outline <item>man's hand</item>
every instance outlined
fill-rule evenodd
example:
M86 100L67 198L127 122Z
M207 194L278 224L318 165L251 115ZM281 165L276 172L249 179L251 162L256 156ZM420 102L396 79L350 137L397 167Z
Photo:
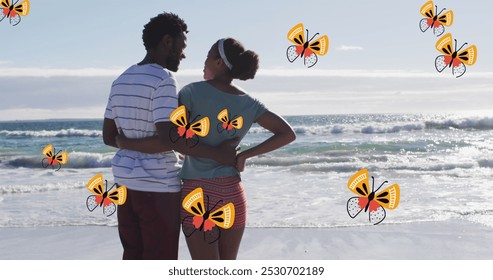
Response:
M236 148L239 143L238 137L233 139L227 140L221 143L217 148L217 156L213 159L224 165L235 166L236 164L237 148Z
M125 145L127 138L122 134L118 134L115 138L116 145L121 149L125 149Z

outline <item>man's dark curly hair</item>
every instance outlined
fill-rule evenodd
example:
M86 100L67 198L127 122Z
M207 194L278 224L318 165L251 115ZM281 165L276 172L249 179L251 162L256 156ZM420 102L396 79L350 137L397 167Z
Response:
M164 12L150 19L149 23L144 26L142 37L144 45L147 50L156 48L164 35L169 35L174 38L179 37L183 32L188 33L187 26L183 19L176 15L176 14Z

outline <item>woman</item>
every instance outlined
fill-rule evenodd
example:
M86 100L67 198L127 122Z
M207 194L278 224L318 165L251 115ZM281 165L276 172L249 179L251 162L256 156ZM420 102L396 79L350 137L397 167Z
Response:
M244 170L247 159L262 154L275 150L294 141L296 137L294 132L290 126L284 119L267 109L262 103L248 95L245 91L233 84L234 79L247 80L255 77L259 62L257 54L249 50L245 50L241 43L233 38L219 39L211 48L207 56L204 67L204 81L193 83L186 86L179 92L179 103L185 106L189 114L190 122L208 117L210 121L210 128L208 134L199 141L214 147L227 140L237 138L241 140L246 134L254 122L273 133L271 137L259 144L238 154L236 166L229 166L223 165L211 159L196 157L186 156L180 174L183 183L182 190L182 199L199 187L203 188L204 206L212 211L231 202L234 206L235 212L234 224L228 229L216 229L202 232L204 228L197 229L190 218L191 214L182 209L183 228L192 259L236 259L246 223L246 198L241 183L240 172Z

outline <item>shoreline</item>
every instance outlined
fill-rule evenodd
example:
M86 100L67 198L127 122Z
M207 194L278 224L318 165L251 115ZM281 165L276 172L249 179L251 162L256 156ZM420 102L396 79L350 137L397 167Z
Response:
M363 259L374 260L466 260L493 259L493 228L464 220L449 220L445 221L411 223L405 224L383 224L376 226L325 228L246 228L238 256L238 260L359 260ZM46 227L0 228L0 260L120 260L122 251L116 226L56 226ZM180 235L179 260L190 260L184 237Z

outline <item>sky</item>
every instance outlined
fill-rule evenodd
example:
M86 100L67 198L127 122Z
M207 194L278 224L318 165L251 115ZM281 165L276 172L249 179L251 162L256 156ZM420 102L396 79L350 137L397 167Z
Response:
M283 115L374 113L426 113L456 111L481 111L493 109L493 51L493 31L487 21L493 10L493 2L485 0L454 1L450 0L433 1L437 6L454 12L454 22L445 32L450 32L460 45L465 42L478 48L477 64L468 67L465 76L454 79L449 68L438 74L433 63L440 53L434 48L438 38L430 30L424 33L419 30L419 21L424 17L418 12L426 0L391 1L387 0L320 1L231 1L227 0L191 1L143 1L111 0L91 2L79 1L31 0L30 13L16 26L11 26L7 18L0 22L0 120L71 118L102 118L112 81L129 66L142 60L145 54L141 37L143 26L152 17L164 11L176 13L185 20L189 28L185 60L181 64L176 76L180 86L202 79L203 62L210 47L218 38L233 37L260 55L260 69L255 79L237 83L253 96L264 102L271 110ZM329 50L326 56L318 56L318 63L311 68L306 68L300 58L291 63L286 59L286 49L292 44L287 38L288 31L298 23L302 23L312 37L316 33L329 36Z

